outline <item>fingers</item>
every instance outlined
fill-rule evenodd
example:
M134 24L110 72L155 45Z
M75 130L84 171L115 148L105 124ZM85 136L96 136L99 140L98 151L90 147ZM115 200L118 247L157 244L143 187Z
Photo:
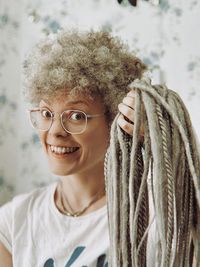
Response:
M124 116L121 114L120 114L117 121L118 124L121 128L122 129L127 133L132 136L133 134L133 125L134 127L133 123L131 123L125 120Z
M135 98L135 90L134 89L130 90L127 94L127 96L134 98Z
M134 91L130 91L123 99L122 101L123 102L118 105L118 108L121 114L120 115L118 118L118 125L127 133L131 135L133 135L134 114L134 108L135 102L134 95Z
M125 96L127 97L124 97L122 102L126 105L133 109L134 109L135 103L135 98L134 98L130 96Z
M118 106L118 108L121 114L125 116L128 120L129 121L133 123L134 121L134 110L130 107L123 103L120 103Z
M118 118L118 125L127 133L132 136L133 135L134 123L134 119L135 113L134 109L135 105L135 91L134 89L130 91L129 91L125 97L123 98L122 103L121 102L118 106L118 108L121 114L120 115ZM141 124L140 133L141 137L145 136L144 135L144 127L143 123Z

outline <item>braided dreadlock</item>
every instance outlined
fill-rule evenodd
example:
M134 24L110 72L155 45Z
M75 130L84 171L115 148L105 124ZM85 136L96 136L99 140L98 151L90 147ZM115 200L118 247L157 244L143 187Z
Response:
M187 110L177 93L164 86L152 86L147 79L135 80L129 87L135 90L135 108L133 138L129 136L121 130L117 123L118 114L113 123L111 129L110 145L106 154L105 167L110 237L110 266L131 267L140 267L147 266L148 237L152 222L152 216L150 216L150 201L152 197L154 214L153 218L158 236L158 241L155 246L156 254L154 266L163 267L173 266L182 267L196 266L200 259L200 158L198 147ZM142 122L144 126L144 136L141 140L140 131ZM148 181L150 176L151 191Z

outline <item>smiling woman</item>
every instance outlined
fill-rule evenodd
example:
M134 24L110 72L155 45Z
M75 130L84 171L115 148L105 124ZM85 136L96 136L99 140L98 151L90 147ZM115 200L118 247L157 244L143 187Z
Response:
M32 104L33 108L29 110L30 120L39 137L51 171L58 176L58 181L50 185L16 197L0 209L0 266L32 267L75 266L99 267L118 266L149 267L192 266L195 252L196 260L200 258L199 245L199 203L200 197L199 186L200 162L196 142L189 118L184 106L174 92L162 86L154 86L142 76L147 67L118 39L103 31L95 32L62 31L53 37L41 41L27 59L24 65L25 80L24 93L26 99ZM148 186L147 176L151 176L151 187Z
M0 241L3 245L0 251L0 263L5 264L5 253L12 256L13 266L71 266L72 262L76 266L108 266L109 241L104 174L104 160L110 137L110 127L113 119L117 113L119 104L125 94L129 91L128 84L136 78L140 78L147 67L136 57L129 52L126 46L118 39L105 32L90 32L80 33L76 31L63 31L51 38L41 41L26 60L24 66L24 94L27 101L32 104L33 108L29 110L30 122L35 129L39 137L51 171L59 177L58 182L48 186L14 198L11 202L0 209Z

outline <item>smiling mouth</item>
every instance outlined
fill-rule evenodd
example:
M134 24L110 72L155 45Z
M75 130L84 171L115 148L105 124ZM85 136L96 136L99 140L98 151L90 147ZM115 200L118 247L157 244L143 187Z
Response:
M69 154L73 153L79 149L79 147L64 147L54 146L50 145L50 149L52 153L59 155Z

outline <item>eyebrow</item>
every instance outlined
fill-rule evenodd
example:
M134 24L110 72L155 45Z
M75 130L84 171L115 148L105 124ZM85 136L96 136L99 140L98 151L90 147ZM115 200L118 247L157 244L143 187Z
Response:
M78 100L76 101L72 101L66 102L66 105L77 104L83 104L87 106L88 106L88 103L86 101ZM42 101L49 105L50 107L51 104L48 100L44 99L40 100Z
M71 101L68 103L66 104L80 104L78 103L83 104L84 104L88 106L87 102L79 100L75 101Z

